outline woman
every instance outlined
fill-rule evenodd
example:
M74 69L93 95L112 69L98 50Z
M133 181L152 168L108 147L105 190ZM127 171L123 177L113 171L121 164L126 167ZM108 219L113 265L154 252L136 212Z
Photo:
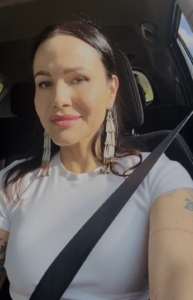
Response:
M131 173L148 154L131 149L124 137L124 130L121 123L123 107L117 94L119 83L117 76L112 50L104 36L95 28L83 22L70 22L46 30L39 37L33 53L33 69L36 89L35 102L36 111L45 130L43 162L40 168L42 154L27 161L13 164L1 172L2 189L0 203L0 223L1 263L5 267L10 283L10 293L13 300L27 300L50 264L67 243L122 182L127 174ZM163 155L97 244L61 299L91 300L114 299L161 300L170 299L181 300L192 299L193 291L192 281L193 275L193 216L192 207L193 199L192 180L185 170L176 162L171 161ZM50 136L52 141L52 155L50 161Z

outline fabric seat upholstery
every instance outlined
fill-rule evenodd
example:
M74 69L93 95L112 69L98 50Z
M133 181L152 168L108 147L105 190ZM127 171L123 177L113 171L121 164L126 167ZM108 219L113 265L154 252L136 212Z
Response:
M142 134L147 133L164 130L172 130L187 116L190 111L187 107L180 105L163 104L154 106L149 105L144 107L144 122L142 126L139 126L135 127L135 132L138 134ZM183 137L193 151L193 143L191 133L188 122L183 128L181 132L182 137Z
M193 154L189 147L183 138L179 133L174 140L170 145L166 151L165 153L168 158L172 160L178 161L189 173L193 180ZM159 145L162 141L171 131L159 131L157 132L149 133L138 136L134 136L130 137L131 143L133 145L140 149L143 152L152 152L154 148L155 149L157 145Z

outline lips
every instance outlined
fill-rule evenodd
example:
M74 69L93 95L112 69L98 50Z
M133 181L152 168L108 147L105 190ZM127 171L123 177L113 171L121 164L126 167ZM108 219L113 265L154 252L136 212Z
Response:
M57 115L58 114L51 116L50 119L51 123L55 126L60 127L69 127L77 122L78 122L78 121L81 117L82 116L70 115L71 114Z

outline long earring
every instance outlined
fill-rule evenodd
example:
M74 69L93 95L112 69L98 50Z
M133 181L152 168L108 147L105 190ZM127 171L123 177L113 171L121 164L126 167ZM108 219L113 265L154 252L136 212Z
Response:
M110 167L112 163L114 163L115 144L115 128L111 111L108 111L107 117L106 120L106 139L105 143L103 161L103 165L101 168L101 169L100 173L105 174L105 173L109 174L110 172Z
M41 168L38 174L38 177L42 177L49 176L50 163L51 147L51 140L49 135L45 130L44 137L44 145L43 150L44 148L43 154Z

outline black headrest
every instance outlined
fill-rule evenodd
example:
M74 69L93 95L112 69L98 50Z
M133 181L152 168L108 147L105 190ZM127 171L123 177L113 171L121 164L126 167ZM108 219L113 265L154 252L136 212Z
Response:
M125 102L128 108L127 116L129 118L128 122L134 127L143 124L143 111L140 97L136 82L131 66L127 57L124 53L119 50L116 50L115 53L116 62L117 66L117 70L120 83L120 93L122 98ZM11 93L11 112L15 115L24 115L35 114L34 100L35 90L34 84L31 82L24 83L19 83L13 86Z
M117 71L120 83L120 93L122 98L126 104L128 108L128 110L127 114L129 118L129 121L133 127L138 126L143 124L144 118L143 110L140 97L139 92L135 78L129 61L127 57L122 51L116 49L115 54L116 61L117 67Z
M16 84L12 87L11 94L11 110L12 114L19 116L23 115L27 115L36 114L34 103L35 89L34 83L32 82L23 82L25 83L20 83Z

